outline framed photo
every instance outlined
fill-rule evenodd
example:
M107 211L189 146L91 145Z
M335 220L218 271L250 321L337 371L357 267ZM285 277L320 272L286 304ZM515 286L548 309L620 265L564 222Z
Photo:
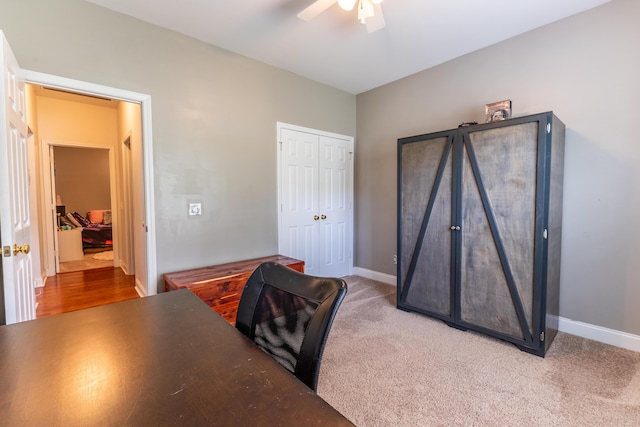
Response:
M504 120L511 118L511 111L512 107L511 100L502 101L486 104L485 109L486 119L486 123L497 121Z

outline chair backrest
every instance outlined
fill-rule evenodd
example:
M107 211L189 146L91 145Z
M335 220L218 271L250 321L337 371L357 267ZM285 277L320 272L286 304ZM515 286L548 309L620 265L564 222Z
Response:
M243 291L238 308L236 320L236 328L313 390L316 391L318 377L323 350L335 315L347 291L347 285L344 280L336 278L325 278L310 276L273 262L268 262L260 265L248 279Z

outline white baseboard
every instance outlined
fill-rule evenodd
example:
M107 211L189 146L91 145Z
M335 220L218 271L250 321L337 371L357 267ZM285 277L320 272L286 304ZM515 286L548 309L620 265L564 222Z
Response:
M378 272L358 267L354 267L354 274L362 277L374 280L392 285L397 285L396 276Z
M126 275L130 275L135 273L130 273L129 270L128 265L124 262L119 261L118 265L124 273ZM114 263L114 267L116 267L115 262Z
M559 331L615 346L638 352L640 352L640 336L595 325L560 317L559 318ZM366 278L396 286L396 276L378 272L358 267L354 267L354 274Z
M34 285L36 288L43 287L44 287L47 277L46 275L42 275L41 277L36 277L34 280Z
M136 276L135 281L135 289L138 294L141 298L143 298L147 296L145 287L144 286L138 279Z
M638 352L640 352L640 336L595 325L560 317L558 330L563 332L600 342L627 349Z

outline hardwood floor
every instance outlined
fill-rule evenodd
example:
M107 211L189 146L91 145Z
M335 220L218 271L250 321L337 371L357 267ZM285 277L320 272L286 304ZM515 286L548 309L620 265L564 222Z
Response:
M126 276L121 269L112 267L56 274L58 275L48 278L44 287L36 289L36 300L38 304L36 312L36 318L83 309L139 297L135 289L135 275Z

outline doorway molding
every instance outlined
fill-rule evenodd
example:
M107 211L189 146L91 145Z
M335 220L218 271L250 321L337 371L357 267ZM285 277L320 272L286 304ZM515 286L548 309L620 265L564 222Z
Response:
M34 71L22 69L22 76L26 83L83 94L110 98L140 104L141 109L142 149L143 154L142 158L144 198L144 213L145 223L141 225L145 228L145 252L146 260L145 285L143 289L137 285L136 289L141 296L149 296L157 294L157 261L155 227L155 211L153 171L153 149L151 96L146 94L126 90L87 82L58 76Z
M116 181L116 170L115 147L102 144L89 144L80 142L41 140L41 161L42 176L44 181L43 190L43 194L45 202L40 210L39 215L43 215L45 224L45 245L40 244L40 248L47 247L45 263L46 276L50 276L59 273L59 258L56 256L54 247L59 249L57 238L55 231L56 227L54 216L49 201L55 200L55 195L53 191L55 187L55 181L53 177L51 158L51 150L56 147L61 147L104 150L108 152L109 164L109 174L110 200L119 200L118 195ZM114 267L120 267L120 255L119 257L121 243L117 238L113 238ZM113 215L113 223L114 236L118 236L117 232L121 227L118 215Z

